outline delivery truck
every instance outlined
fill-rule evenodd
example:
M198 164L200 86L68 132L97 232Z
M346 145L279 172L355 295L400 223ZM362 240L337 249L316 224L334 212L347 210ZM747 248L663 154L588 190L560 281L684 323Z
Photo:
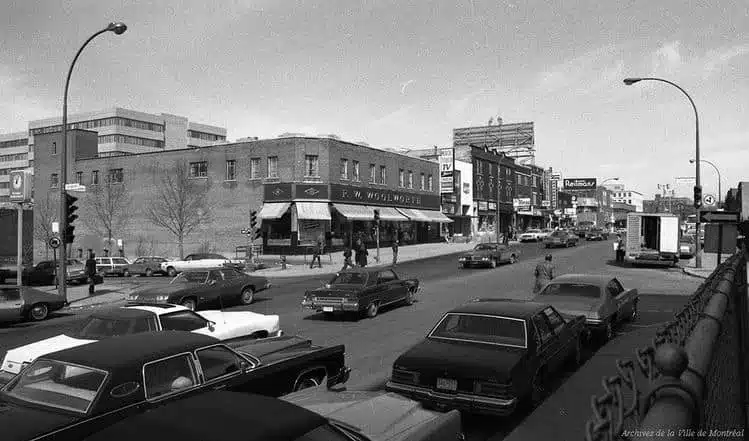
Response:
M679 259L680 219L674 214L644 213L628 213L627 218L627 228L625 256L625 261L635 264L660 265L675 266Z

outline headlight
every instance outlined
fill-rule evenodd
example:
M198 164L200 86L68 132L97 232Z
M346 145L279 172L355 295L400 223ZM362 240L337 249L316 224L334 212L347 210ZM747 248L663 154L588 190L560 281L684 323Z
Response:
M465 257L461 257L460 256L459 261L464 261L467 259Z
M133 294L127 296L127 298L128 301L134 301L138 299L138 296L136 295L131 295Z
M487 261L490 259L487 257L482 257L482 261Z
M159 295L161 296L156 296L156 301L161 302L165 302L169 300L169 296L165 295Z

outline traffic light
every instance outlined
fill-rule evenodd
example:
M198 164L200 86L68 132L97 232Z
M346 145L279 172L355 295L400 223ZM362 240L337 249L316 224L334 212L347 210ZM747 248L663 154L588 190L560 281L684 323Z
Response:
M256 210L252 210L250 216L250 228L253 230L257 230L258 225L257 218L257 212Z
M66 244L72 244L74 241L74 231L75 227L73 225L74 221L78 218L78 215L74 214L79 208L75 205L74 205L78 198L67 193L65 193L65 201L67 209L66 226L63 237Z
M701 186L695 186L694 189L694 206L697 210L698 209L702 207L702 190Z
M380 210L378 209L374 209L374 218L375 222L379 222L380 220Z

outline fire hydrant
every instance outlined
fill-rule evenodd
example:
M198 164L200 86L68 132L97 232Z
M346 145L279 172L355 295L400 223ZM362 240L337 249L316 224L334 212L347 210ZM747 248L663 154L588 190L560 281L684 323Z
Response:
M283 270L287 269L287 263L286 265L287 259L285 255L281 255L283 256L280 256L280 260L282 269Z

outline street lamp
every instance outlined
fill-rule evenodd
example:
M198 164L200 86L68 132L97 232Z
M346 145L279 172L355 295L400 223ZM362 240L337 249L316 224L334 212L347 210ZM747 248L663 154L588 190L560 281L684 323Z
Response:
M95 33L86 40L77 52L70 65L67 75L64 90L62 118L62 143L60 155L61 166L59 183L60 189L60 210L59 231L63 234L67 229L67 215L66 192L65 188L67 179L67 108L69 85L73 69L78 58L86 46L96 37L106 32L113 32L118 35L122 34L127 30L127 26L121 22L112 22L103 29ZM58 291L61 298L67 300L66 291L66 272L67 244L62 239L61 248L61 258L59 263L58 280Z
M695 117L695 194L699 188L699 194L701 194L700 167L700 154L699 131L699 118L697 108L691 96L680 86L670 81L664 79L651 77L635 77L623 79L625 85L632 85L641 81L654 81L666 83L680 90L688 99L694 111ZM695 241L696 249L695 264L697 268L702 268L702 260L700 238L700 219L699 212L696 220ZM694 202L695 208L700 208L700 202L696 200Z
M701 159L701 162L703 162L707 163L713 167L716 172L718 179L718 206L720 207L722 195L721 184L721 175L719 170L715 164L707 160ZM689 162L691 163L695 163L695 159L690 159Z

